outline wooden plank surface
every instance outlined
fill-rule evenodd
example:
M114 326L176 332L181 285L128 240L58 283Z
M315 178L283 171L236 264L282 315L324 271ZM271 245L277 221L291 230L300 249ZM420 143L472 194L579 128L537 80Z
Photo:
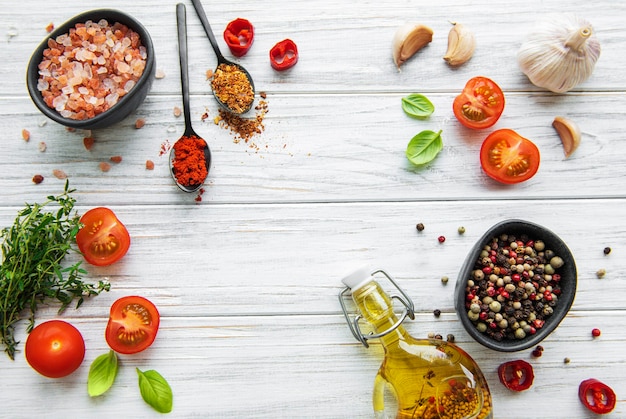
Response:
M265 130L246 144L212 122L218 111L204 74L215 65L215 58L191 3L187 3L193 125L210 142L214 162L200 202L176 189L160 150L183 134L183 121L172 112L181 102L174 1L156 4L147 0L73 3L37 0L27 7L15 2L4 5L0 20L3 45L0 49L0 226L9 226L24 202L38 202L61 191L64 183L51 174L55 168L67 173L81 213L96 206L112 207L133 236L131 250L120 262L106 268L86 266L89 281L109 280L112 290L60 315L55 304L41 307L37 321L61 317L78 327L86 340L86 361L76 373L59 380L44 379L29 367L20 351L15 361L0 357L2 418L157 416L139 397L134 369L156 369L168 379L174 391L173 417L310 418L372 418L371 395L373 380L383 354L379 343L366 350L351 335L337 301L342 274L365 261L390 271L415 302L418 319L405 325L414 336L425 337L430 332L455 335L457 343L477 360L490 385L496 418L590 418L576 397L579 381L593 376L611 385L618 395L617 408L607 417L626 417L624 338L626 285L621 276L626 269L625 176L626 79L624 75L626 33L622 29L626 3L609 1L437 2L387 0L378 2L203 2L223 53L229 55L220 33L228 21L243 16L254 23L257 37L249 54L238 60L253 74L257 90L266 92L269 111L264 120ZM506 355L481 347L463 330L453 305L454 281L471 246L494 223L511 217L533 221L555 231L570 247L578 268L578 290L572 310L558 329L543 342L544 356L533 360L529 350ZM110 128L92 132L71 132L40 115L26 93L24 71L49 22L58 25L82 11L103 7L118 8L138 18L152 35L163 79L156 80L146 101L129 118ZM602 55L591 78L570 93L558 96L532 86L518 68L514 54L539 19L570 11L591 20L602 44ZM502 86L508 102L503 116L494 128L512 128L538 145L543 160L538 174L526 183L510 186L497 185L482 172L477 155L486 133L462 129L452 114L451 103L470 76L486 75ZM141 294L159 306L163 323L153 347L137 355L122 357L122 370L112 390L103 397L91 400L85 390L89 363L108 348L103 336L110 304L122 295ZM391 59L391 37L406 20L430 25L436 33L432 43L397 71ZM478 47L471 62L452 70L442 61L451 20L464 23L476 33ZM443 130L444 149L432 163L418 169L406 161L405 148L412 136L425 129ZM497 381L497 365L518 357L534 364L536 379L531 390L514 395ZM277 73L269 66L268 51L274 43L288 37L297 42L301 61L288 73ZM567 160L551 122L557 114L576 120L583 132L581 147ZM435 113L425 122L409 118L401 111L400 98L414 92L424 93L435 103ZM124 160L103 174L97 164L120 154ZM81 141L89 134L97 140L90 152ZM25 341L25 323L18 324L18 338ZM40 173L46 181L35 186L30 179ZM603 336L593 340L590 330L601 327ZM32 132L29 143L21 139L22 128ZM152 172L144 168L148 158L157 164ZM147 122L140 130L133 126L139 117ZM415 230L417 222L426 224L423 233ZM595 275L600 268L608 272L603 279ZM81 259L71 254L68 263Z

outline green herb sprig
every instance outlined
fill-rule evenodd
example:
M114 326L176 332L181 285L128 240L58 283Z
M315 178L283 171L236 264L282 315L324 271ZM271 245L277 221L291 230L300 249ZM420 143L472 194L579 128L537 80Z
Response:
M110 289L110 283L101 280L96 284L85 283L81 279L87 272L80 267L82 261L68 267L62 265L65 256L72 251L79 252L74 246L76 234L82 226L79 217L74 210L75 199L70 194L75 191L69 189L69 182L66 181L63 193L56 196L48 196L47 201L42 204L27 204L18 214L12 226L3 228L0 232L2 255L2 263L0 267L0 336L6 352L10 358L14 359L17 343L14 336L15 325L22 317L24 310L30 309L29 323L26 332L33 330L35 322L35 315L38 305L48 299L58 300L61 304L59 313L63 312L73 301L77 299L77 309L83 302L85 297L97 295Z

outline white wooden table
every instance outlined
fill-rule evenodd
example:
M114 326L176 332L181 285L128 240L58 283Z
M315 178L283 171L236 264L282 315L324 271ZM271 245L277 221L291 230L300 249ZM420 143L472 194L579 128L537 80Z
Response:
M496 418L591 418L576 396L579 382L592 376L612 386L620 400L610 418L626 417L625 345L626 197L626 125L625 30L626 3L606 0L469 2L460 0L352 2L344 1L204 1L204 6L225 56L231 56L220 34L230 20L244 16L256 26L253 49L239 61L253 74L257 90L266 92L269 108L263 133L253 138L259 149L235 140L232 133L212 123L218 110L204 73L217 62L191 4L187 0L192 114L196 131L210 143L214 162L200 203L174 186L160 145L176 140L183 133L183 120L172 113L181 102L174 2L134 1L41 1L5 3L0 18L0 130L0 225L9 226L25 202L42 202L47 195L61 193L64 182L51 175L54 168L67 172L80 213L96 206L110 206L127 226L133 239L129 253L118 263L104 269L87 265L89 280L109 279L112 290L58 316L58 306L41 307L37 322L59 317L77 326L86 340L86 361L73 375L53 381L34 373L20 351L14 362L0 355L0 416L10 418L57 417L149 417L158 415L140 399L134 368L158 370L175 391L172 417L287 418L372 418L371 392L382 351L377 343L366 349L351 336L337 299L342 274L366 261L391 273L416 303L417 319L405 325L414 336L425 337L430 332L455 335L457 343L477 360L490 385ZM529 350L511 354L488 350L472 340L462 327L453 308L454 280L470 247L494 222L517 217L544 225L561 236L575 255L579 273L576 301L560 327L543 342L544 356L532 359ZM135 113L114 127L92 132L97 142L90 152L82 146L83 131L72 132L44 118L30 101L25 86L25 69L31 53L44 37L48 23L59 25L79 12L105 6L122 10L138 18L152 35L162 79L155 80L148 98ZM525 35L540 17L571 11L591 20L604 49L592 78L568 94L556 95L532 86L518 68L515 55ZM464 130L452 115L451 103L469 78L479 75L490 77L503 88L508 102L503 116L494 128L512 128L537 143L543 160L537 176L518 186L502 186L491 181L481 170L477 152L486 133ZM85 386L91 360L108 350L103 335L111 303L121 296L139 294L156 303L162 315L161 328L152 348L133 356L123 356L120 373L110 393L91 400ZM397 71L391 59L391 40L396 29L407 21L426 24L435 30L433 42ZM455 70L442 61L451 20L467 24L475 33L478 45L472 61ZM404 154L408 141L423 129L443 130L444 150L424 168L411 167ZM536 382L528 392L514 394L500 384L495 370L501 362L522 358L535 366ZM577 121L583 132L581 147L567 161L551 121L559 114ZM296 41L301 59L291 71L279 74L270 67L268 50L285 37ZM412 120L401 111L400 98L410 93L426 93L437 109L427 121ZM123 155L123 161L104 174L97 165L113 155ZM36 173L46 178L39 186L30 181ZM21 140L22 128L31 131L30 142ZM590 337L594 326L603 330L600 339ZM17 328L23 347L26 323ZM144 168L148 158L157 164L152 172ZM147 125L137 130L135 119L144 118ZM427 227L419 234L414 227L419 221ZM600 268L608 272L602 280L595 276ZM45 153L37 149L41 140L48 144ZM442 275L451 279L447 287L441 284Z

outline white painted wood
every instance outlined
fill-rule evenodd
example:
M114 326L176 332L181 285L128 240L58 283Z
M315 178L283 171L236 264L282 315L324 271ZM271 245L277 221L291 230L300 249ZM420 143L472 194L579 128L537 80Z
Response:
M131 2L36 2L27 7L14 1L3 6L0 23L3 46L0 50L0 226L9 226L24 202L37 202L61 191L64 182L51 176L54 169L65 170L75 191L79 213L100 205L111 207L128 227L133 240L130 252L117 264L103 268L86 266L89 280L109 279L112 290L58 316L56 304L40 308L38 321L61 317L76 325L86 338L87 360L75 374L60 380L44 379L31 370L20 352L14 362L0 356L2 418L156 416L139 397L134 368L159 370L175 390L173 417L318 418L372 418L371 389L382 354L379 344L365 350L351 335L337 303L341 274L365 260L392 273L416 303L418 319L405 325L414 336L425 337L429 331L455 335L456 341L478 361L490 384L497 418L589 418L576 396L579 381L593 376L613 386L620 402L610 417L625 417L626 366L623 354L626 286L624 282L626 239L624 178L626 86L624 66L626 3L606 1L444 2L393 1L371 2L203 2L224 53L229 55L220 34L227 22L239 16L252 20L257 32L251 53L238 60L252 72L258 90L267 92L269 108L263 133L253 138L255 145L235 142L232 134L211 122L218 111L204 76L216 61L191 4L187 2L194 127L211 144L214 162L200 203L178 190L173 183L160 147L182 135L183 121L173 115L173 107L181 106L174 5L138 0ZM530 350L508 355L480 347L462 328L453 309L454 282L467 252L488 227L506 218L522 218L542 224L562 237L574 254L579 274L576 301L560 327L543 342L544 356L532 360L537 378L531 390L515 395L499 384L495 370L501 362L517 358L530 359ZM43 117L32 104L24 86L24 71L31 53L45 36L45 26L100 6L121 9L140 19L154 37L158 66L167 76L154 82L150 96L134 114L116 126L92 133L97 142L90 152L82 146L83 132L70 132ZM569 95L555 95L533 87L517 67L514 54L532 25L543 16L566 11L578 13L592 21L604 49L593 76ZM451 102L469 78L481 74L495 79L505 91L507 103L503 117L494 128L512 128L534 141L542 151L542 165L536 176L524 184L504 187L489 180L480 169L477 152L486 133L461 129L451 111ZM111 392L96 400L87 397L86 382L90 361L108 349L103 337L110 305L118 297L137 293L154 301L163 316L158 338L147 352L123 357L120 375ZM397 72L392 63L390 42L396 28L407 20L427 24L436 31L433 42ZM442 60L451 20L465 23L475 31L478 42L476 54L466 65L452 71ZM423 129L443 130L444 150L431 164L415 169L403 155L409 139ZM267 57L270 46L288 36L297 42L301 57L295 68L285 74L272 71ZM561 143L550 123L559 114L577 121L583 132L581 147L565 161ZM410 120L401 110L400 98L412 92L426 93L437 109L427 121ZM97 163L122 154L123 162L102 174ZM30 181L35 173L47 177L39 186ZM157 163L154 172L144 169L147 158ZM603 336L592 340L590 330L601 327ZM29 143L20 138L24 127L32 133ZM18 324L18 338L25 340L25 323ZM136 118L145 118L146 127L134 129ZM414 225L420 221L427 227L419 234ZM600 268L608 272L602 280L595 275ZM444 312L438 320L431 314L435 308ZM44 153L37 149L41 140L48 145ZM441 284L442 275L451 278L447 287Z

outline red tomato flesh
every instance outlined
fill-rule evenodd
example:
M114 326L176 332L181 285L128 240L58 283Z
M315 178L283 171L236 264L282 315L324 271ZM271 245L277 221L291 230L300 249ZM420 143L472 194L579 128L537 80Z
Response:
M480 159L481 165L486 174L497 181L508 184L513 184L525 181L531 178L538 170L540 162L540 154L538 148L534 143L518 134L514 131L509 129L502 129L493 132L485 139L481 147L480 154Z
M461 94L456 97L453 103L453 110L454 114L461 124L472 129L482 129L490 127L494 125L500 117L503 112L505 104L504 94L498 85L488 78L479 76L469 80L465 86Z
M52 320L40 324L33 329L28 336L25 346L25 353L26 359L30 366L42 375L51 378L65 377L75 371L82 364L85 354L85 346L82 334L72 325L62 320Z
M85 259L88 263L98 266L104 266L112 264L122 258L127 252L130 246L130 236L125 226L110 209L102 207L97 207L88 211L81 217L80 221L83 225L76 236L77 244Z
M155 305L147 299L137 296L128 296L121 298L114 302L110 310L110 317L106 328L105 337L108 344L114 351L123 354L133 354L144 350L152 344L156 336L159 327L160 319L159 313Z

